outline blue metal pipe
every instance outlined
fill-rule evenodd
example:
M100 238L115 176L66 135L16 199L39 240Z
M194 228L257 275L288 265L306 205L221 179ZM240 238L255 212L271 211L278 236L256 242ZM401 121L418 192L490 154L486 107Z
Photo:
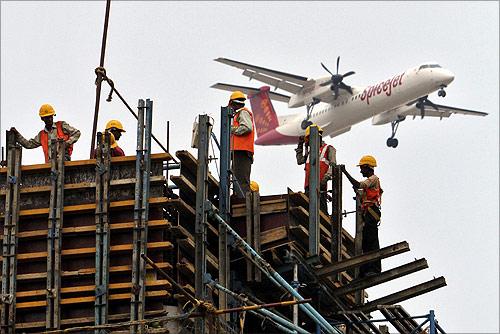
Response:
M255 311L270 318L275 322L283 325L287 327L286 330L291 333L310 334L310 333L303 329L295 325L291 322L282 317L279 316L272 312L267 309L259 309ZM216 282L212 280L210 283L211 284L221 291L226 293L237 299L240 297L237 294L230 290L229 290Z
M265 270L263 272L267 275L272 277L294 297L299 301L303 301L304 299L293 287L274 270L270 264L266 261L242 238L216 213L216 209L211 202L207 201L207 207L212 209L208 212L211 218L215 219L220 224L224 225L226 229L234 238L238 240L239 244L243 247L255 258L262 264ZM339 329L335 328L330 324L308 303L299 304L299 307L313 320L329 333L332 333L343 334Z
M429 319L430 323L429 334L436 334L436 328L435 317L434 310L430 310Z

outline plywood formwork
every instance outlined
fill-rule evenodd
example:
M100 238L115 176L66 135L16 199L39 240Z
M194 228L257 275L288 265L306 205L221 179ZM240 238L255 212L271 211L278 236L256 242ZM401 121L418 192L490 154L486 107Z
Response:
M96 290L94 278L96 271L95 261L96 247L96 159L64 162L64 205L62 209L64 220L62 228L61 270L60 275L61 285L59 294L61 326L65 327L84 324L92 324L94 320L94 305ZM46 327L47 278L50 273L47 269L47 248L49 204L51 189L51 164L23 165L21 169L17 252L16 331L38 331ZM110 250L109 255L109 321L127 320L130 314L132 257L132 236L134 215L135 156L111 158L109 195ZM172 264L167 260L173 248L172 242L166 237L171 223L164 218L164 207L169 201L164 195L165 181L163 174L163 162L170 159L170 154L154 154L151 158L150 208L148 226L150 230L147 242L148 256L165 270L172 270ZM149 266L146 275L146 311L150 314L163 313L163 306L170 294L171 283L156 276ZM0 212L2 224L5 216L6 168L0 168Z

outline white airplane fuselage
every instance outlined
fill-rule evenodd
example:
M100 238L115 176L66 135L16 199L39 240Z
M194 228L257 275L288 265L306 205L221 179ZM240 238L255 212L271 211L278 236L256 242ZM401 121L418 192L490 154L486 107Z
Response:
M363 87L352 87L353 95L347 94L341 94L338 99L328 103L321 103L315 106L309 120L323 127L324 135L334 136L349 130L351 126L373 117L373 125L382 124L390 122L405 108L406 104L429 94L453 82L454 76L451 71L438 67L421 68L417 66L371 86ZM280 120L280 124L275 130L283 136L297 137L304 134L301 124L304 119L304 112L293 115L287 116ZM329 86L321 87L320 83L329 79L323 78L318 80L312 88L307 88L290 98L289 107L302 104L313 94L317 97L321 94L332 94ZM265 140L257 140L255 144L268 145ZM320 92L325 89L325 93Z

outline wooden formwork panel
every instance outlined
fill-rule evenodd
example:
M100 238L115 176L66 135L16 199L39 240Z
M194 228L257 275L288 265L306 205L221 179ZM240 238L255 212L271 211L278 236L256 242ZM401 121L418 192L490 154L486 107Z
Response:
M62 232L61 269L61 323L63 327L79 324L93 324L95 293L95 255L96 251L95 202L95 181L96 167L95 160L65 162L64 219ZM17 259L16 330L21 332L38 331L45 326L45 311L46 303L48 210L50 190L50 164L22 166L22 171ZM110 178L110 260L109 309L110 321L124 321L130 313L134 210L135 174L135 157L112 158ZM165 219L163 209L168 201L164 196L165 182L163 174L163 162L171 157L167 154L152 154L150 194L149 227L147 248L148 256L164 270L171 270L174 265L167 260L174 246L167 235L171 223ZM171 284L158 275L147 265L146 280L146 311L150 314L161 312L165 302L170 296ZM1 219L0 228L3 228L3 215L5 211L5 168L0 168L0 211Z

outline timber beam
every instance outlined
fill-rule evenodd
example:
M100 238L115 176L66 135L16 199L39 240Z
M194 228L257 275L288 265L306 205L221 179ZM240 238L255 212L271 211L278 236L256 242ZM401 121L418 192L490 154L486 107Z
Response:
M412 287L386 296L375 300L371 302L367 303L360 308L361 311L366 312L371 312L377 310L379 305L392 305L411 298L418 296L437 289L443 287L447 285L444 277L439 277Z
M374 260L381 259L396 255L410 250L407 242L404 241L399 243L389 246L382 248L379 250L365 253L334 264L328 265L320 269L316 270L316 274L321 277L331 276L331 275L356 267Z
M423 259L420 259L413 262L388 270L381 273L375 276L368 277L356 280L335 290L333 294L337 296L346 294L351 293L355 291L361 290L378 285L397 278L410 274L414 272L428 268L427 260Z

